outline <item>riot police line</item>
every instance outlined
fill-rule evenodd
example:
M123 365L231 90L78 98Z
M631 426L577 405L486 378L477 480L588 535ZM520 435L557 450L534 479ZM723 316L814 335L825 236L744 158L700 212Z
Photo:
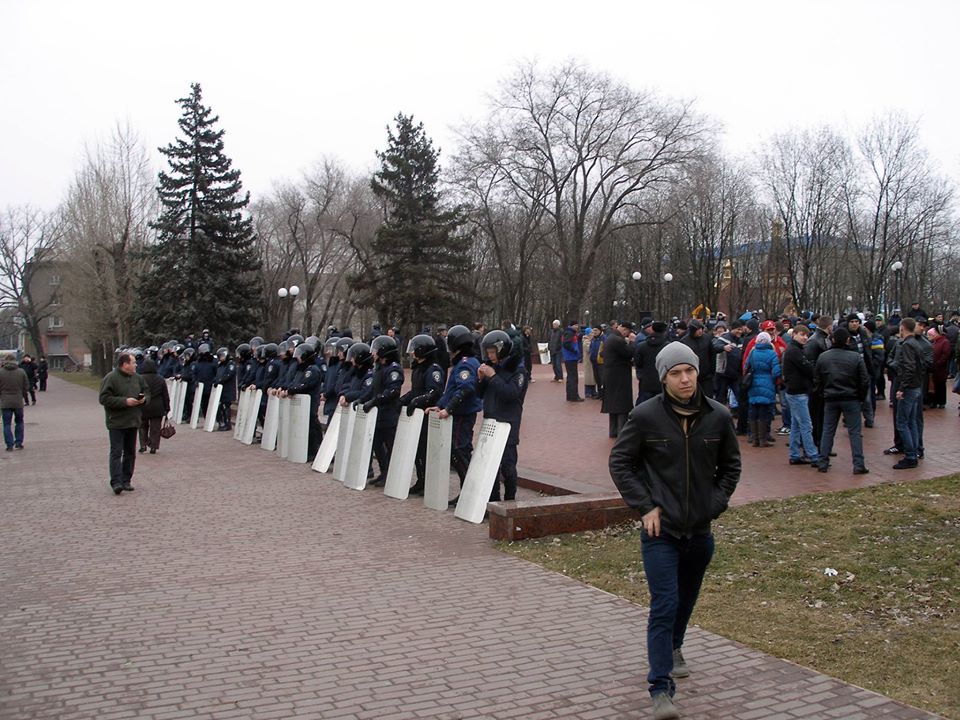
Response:
M208 331L196 346L185 346L174 340L147 349L146 355L155 358L170 395L170 421L210 432L232 430L234 439L246 445L260 444L261 448L293 463L310 463L314 471L327 474L350 489L363 490L369 484L384 488L385 495L399 499L422 495L425 506L439 511L456 505L456 517L481 523L488 501L500 499L500 481L504 486L504 500L515 499L517 448L527 379L519 341L500 329L485 334L479 344L479 359L474 336L463 324L450 327L444 344L451 357L449 374L436 360L438 342L428 334L417 335L408 343L412 387L402 394L405 374L396 338L383 334L366 343L332 333L325 341L296 333L279 343L269 343L259 336L239 345L233 355L223 346L213 353ZM462 491L449 501L450 467L457 473ZM482 409L484 417L475 448L473 440L477 415ZM236 422L231 407L237 402ZM372 471L375 456L378 474Z

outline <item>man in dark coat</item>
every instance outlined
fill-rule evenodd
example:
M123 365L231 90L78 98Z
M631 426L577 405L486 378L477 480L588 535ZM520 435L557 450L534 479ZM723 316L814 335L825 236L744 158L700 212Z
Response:
M24 394L24 399L25 405L29 405L31 400L34 405L36 405L36 391L38 371L38 367L29 354L24 354L19 366L27 376L28 380L28 392Z
M645 342L638 344L635 351L635 364L639 381L639 390L637 400L638 405L660 393L661 389L660 378L655 366L656 355L670 342L666 335L667 327L666 323L662 321L656 321L651 324L651 331Z
M635 330L632 322L623 322L618 325L616 330L610 333L604 343L603 352L604 393L600 412L609 415L609 437L616 438L627 420L628 415L634 406L633 399L631 371L633 358L633 351L626 339Z
M38 365L38 373L39 389L41 392L45 392L47 388L47 383L49 372L49 367L45 356L41 356Z
M157 365L152 359L148 358L142 362L140 375L146 383L150 400L141 407L141 423L139 431L139 452L143 453L149 448L150 454L155 454L159 447L161 437L160 432L163 417L170 411L170 402L166 382L157 372Z

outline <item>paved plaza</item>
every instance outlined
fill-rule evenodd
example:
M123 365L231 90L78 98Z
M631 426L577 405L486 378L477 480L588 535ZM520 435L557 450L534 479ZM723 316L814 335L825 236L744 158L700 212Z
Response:
M208 434L185 426L154 455L138 455L134 492L115 497L107 486L107 435L94 391L52 378L39 406L27 408L26 449L0 455L0 716L3 720L231 718L455 719L648 718L644 608L498 551L487 538L487 529L426 509L416 500L396 502L375 489L358 492L258 448L242 446L227 433ZM694 675L679 682L677 702L685 718L743 720L934 718L926 713L693 628L684 651ZM540 367L525 412L520 464L608 490L606 421L595 402L569 404ZM842 430L834 470L827 475L786 465L786 449L745 450L746 474L737 500L854 486ZM956 468L956 456L939 459L929 437L956 438L956 410L948 410L935 422L928 422L927 458L921 470L902 478L939 475ZM879 449L890 444L889 414L882 412L875 429L866 431L871 482L889 480Z

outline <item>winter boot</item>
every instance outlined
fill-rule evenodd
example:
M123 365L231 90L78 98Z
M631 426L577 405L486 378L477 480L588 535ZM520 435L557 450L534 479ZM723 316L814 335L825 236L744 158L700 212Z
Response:
M751 437L751 443L753 447L761 447L761 436L760 434L761 430L760 423L755 420L749 422Z
M759 424L759 429L762 434L760 445L762 447L772 447L776 445L771 434L771 421L764 421Z

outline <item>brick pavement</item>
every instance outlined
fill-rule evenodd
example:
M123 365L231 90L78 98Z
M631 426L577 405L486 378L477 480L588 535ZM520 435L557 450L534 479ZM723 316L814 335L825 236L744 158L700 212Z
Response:
M950 395L948 408L924 412L926 457L917 469L895 472L891 466L899 457L884 456L881 452L893 444L893 417L886 401L878 401L875 427L863 429L865 460L871 474L854 476L846 432L841 425L835 438L834 448L837 454L828 473L822 474L806 466L789 466L787 444L789 437L777 437L777 448L752 448L741 442L743 474L732 502L736 505L749 502L917 479L938 477L955 472L960 468L960 423L956 407L957 395ZM538 365L526 398L519 451L519 466L524 469L550 474L579 491L589 491L590 486L604 492L616 491L607 468L607 458L614 440L608 439L608 417L600 413L600 402L595 400L578 403L566 403L563 383L553 383L551 368Z
M481 528L410 502L396 502L376 491L352 492L304 467L283 462L256 447L242 447L225 434L208 434L185 427L155 455L139 455L133 493L114 498L106 484L106 437L94 392L53 378L38 407L27 408L26 450L0 454L0 478L4 500L0 516L0 719L20 719L333 718L412 720L419 718L641 718L649 715L645 689L644 608L496 551ZM693 628L685 650L694 676L681 682L677 702L687 718L788 720L798 718L899 719L935 717Z

